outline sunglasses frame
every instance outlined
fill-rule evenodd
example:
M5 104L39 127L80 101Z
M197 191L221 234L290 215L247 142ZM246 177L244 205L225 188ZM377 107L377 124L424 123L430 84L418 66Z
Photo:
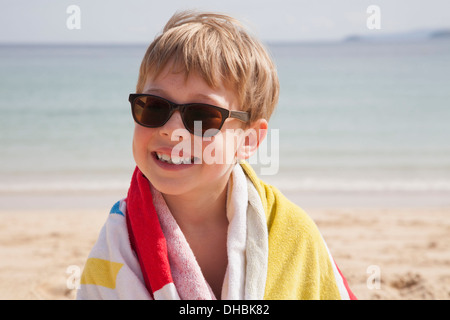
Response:
M216 132L220 131L224 123L227 118L233 118L237 119L246 123L249 121L250 117L248 112L240 111L234 111L230 110L220 107L208 104L203 103L199 103L177 104L173 102L159 96L148 94L143 94L133 93L129 95L129 101L131 105L132 115L135 122L142 126L151 128L155 128L164 126L169 120L172 116L174 112L178 110L181 115L182 121L185 127L190 133L195 134L187 126L183 115L186 108L190 106L198 105L216 109L221 113L222 119L219 128L210 128L218 131ZM137 121L134 110L134 103L136 99L143 96L146 97L151 97L162 100L168 103L170 107L169 115L165 121L161 125L155 126L144 124L138 121Z

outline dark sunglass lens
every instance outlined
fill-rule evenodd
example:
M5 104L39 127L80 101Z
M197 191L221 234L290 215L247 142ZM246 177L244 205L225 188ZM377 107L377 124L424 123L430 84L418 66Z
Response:
M202 135L208 130L208 135L211 136L217 133L218 129L220 129L222 122L222 115L220 111L210 106L202 105L191 105L186 108L184 112L184 119L187 129L194 134L195 124L196 121L201 121ZM214 132L209 129L215 129Z
M170 106L168 102L159 98L150 96L140 96L134 100L133 107L133 111L135 119L139 124L150 127L158 127L163 125L168 119L170 112Z

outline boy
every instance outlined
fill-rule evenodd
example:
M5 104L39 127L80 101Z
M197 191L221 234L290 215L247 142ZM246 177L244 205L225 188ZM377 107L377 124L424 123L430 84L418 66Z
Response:
M82 277L78 298L85 299L347 299L353 296L332 258L317 228L304 212L285 198L277 189L262 182L244 160L254 154L267 133L268 121L278 99L279 85L275 67L262 45L245 31L237 21L225 15L182 12L174 15L157 38L150 45L141 64L136 93L129 96L135 123L133 154L137 165L132 178L127 198L115 204L87 261Z

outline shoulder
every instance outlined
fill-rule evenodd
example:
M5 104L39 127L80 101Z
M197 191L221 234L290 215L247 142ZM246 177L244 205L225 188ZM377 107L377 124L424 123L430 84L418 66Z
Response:
M121 199L112 206L107 218L100 232L97 240L90 253L89 258L93 257L128 264L136 264L137 260L130 241L127 223L127 204L126 199Z
M112 207L103 227L100 232L98 239L91 252L91 255L105 256L105 258L111 258L117 255L121 255L131 250L127 227L126 217L127 211L125 198L116 202Z
M139 263L131 246L128 233L126 218L126 202L124 199L115 203L112 207L104 225L101 230L97 240L92 249L85 264L80 283L80 289L77 295L77 299L145 299L149 298L146 290L140 269Z
M288 199L275 187L258 178L256 174L249 164L243 162L241 165L245 173L255 187L260 197L266 216L269 233L273 228L277 229L279 228L288 231L294 231L297 235L299 230L312 234L317 236L318 231L315 224L302 208Z
M286 238L296 242L301 240L306 241L311 245L313 243L322 243L322 237L315 223L309 215L300 207L285 197L278 189L273 186L263 183L265 187L267 203L266 215L269 232L273 231L283 235Z

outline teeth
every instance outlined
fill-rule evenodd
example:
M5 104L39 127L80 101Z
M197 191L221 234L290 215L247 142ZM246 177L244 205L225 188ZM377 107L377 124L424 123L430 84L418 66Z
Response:
M169 155L165 154L161 154L160 157L161 160L168 162L171 160Z
M183 160L182 158L178 157L174 156L176 157L172 157L172 159L171 159L173 164L180 164Z
M190 157L184 157L186 158L175 156L171 157L170 155L164 154L156 153L158 159L165 162L172 164L178 165L183 163L184 164L189 164L194 163L192 162Z

